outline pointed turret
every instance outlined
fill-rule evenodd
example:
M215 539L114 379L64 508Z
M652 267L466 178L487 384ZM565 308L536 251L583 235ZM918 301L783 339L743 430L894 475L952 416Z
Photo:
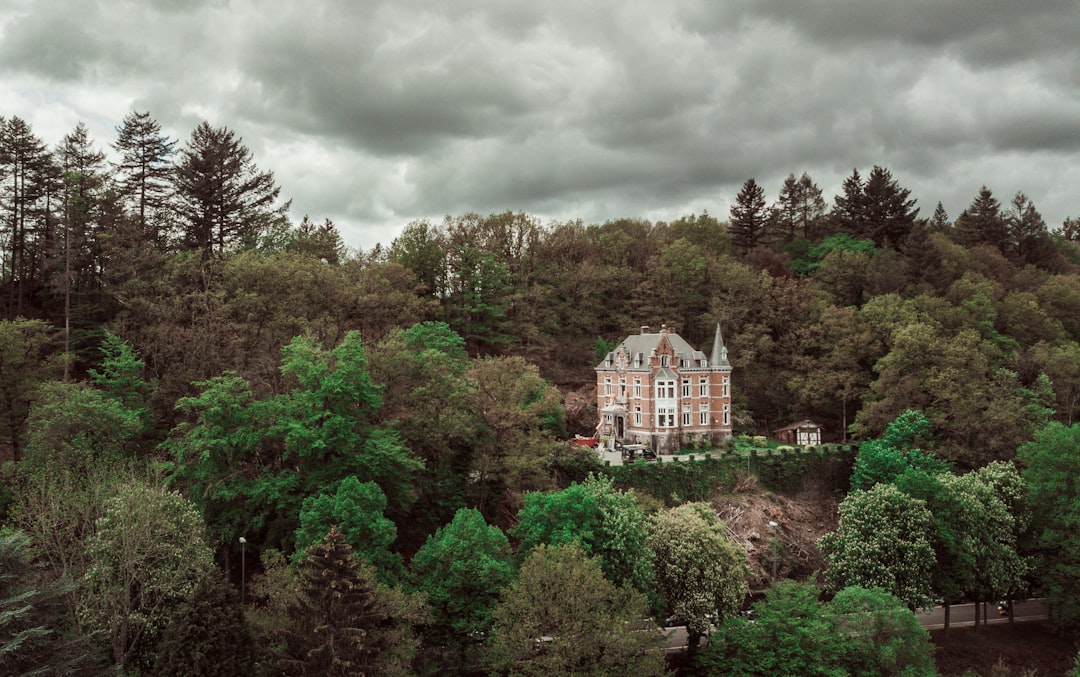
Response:
M725 367L729 368L732 366L728 360L727 350L724 344L719 323L717 323L715 335L712 350L710 357L710 367Z

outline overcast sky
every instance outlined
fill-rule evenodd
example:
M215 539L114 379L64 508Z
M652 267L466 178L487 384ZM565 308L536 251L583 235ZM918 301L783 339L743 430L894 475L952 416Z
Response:
M725 219L742 182L754 176L773 201L785 175L809 172L830 204L844 176L882 164L917 198L924 217L941 201L955 219L985 183L1005 205L1018 190L1031 197L1051 228L1080 213L1080 12L1076 0L616 0L556 0L522 3L499 0L304 0L0 0L0 116L22 116L48 144L55 144L81 119L102 148L114 142L115 128L129 110L148 111L170 135L183 141L202 119L242 135L260 168L274 171L295 217L332 218L352 248L386 244L411 220L475 212L524 211L542 218L597 223L624 216L666 221L704 210Z

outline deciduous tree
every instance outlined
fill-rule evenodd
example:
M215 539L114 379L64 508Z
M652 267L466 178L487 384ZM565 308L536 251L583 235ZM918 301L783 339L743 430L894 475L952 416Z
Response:
M455 515L452 521L432 534L412 558L410 568L418 590L425 594L432 618L432 629L436 642L448 642L462 647L486 636L491 630L493 609L502 592L514 578L515 572L511 559L509 542L501 530L487 523L477 509L461 508Z
M87 545L91 565L85 576L84 593L81 598L80 616L90 627L105 631L114 664L145 669L152 666L155 647L173 609L192 598L196 585L213 566L212 553L204 538L205 527L196 509L180 495L142 482L132 482L118 490L114 498L108 500Z
M517 579L506 591L493 613L494 625L488 660L493 670L520 676L627 674L644 675L665 675L663 654L659 650L662 636L654 623L645 617L646 607L644 597L629 588L618 588L605 579L597 562L586 557L577 545L550 547L542 545L533 550L524 563Z
M896 596L912 609L925 608L932 605L931 574L935 563L934 554L930 541L933 518L923 502L912 498L890 484L878 484L869 490L852 492L840 505L840 522L837 530L822 537L818 543L827 563L825 575L830 587L837 591L847 586L878 587Z
M647 596L654 590L653 555L647 544L648 534L646 517L633 495L615 489L610 478L603 479L591 474L582 484L575 483L562 491L546 493L535 492L527 493L513 534L522 540L518 552L523 559L531 549L541 544L558 545L577 543L587 555L597 557L607 579L619 586L630 585Z
M648 543L655 554L655 566L658 589L668 602L673 613L686 621L690 644L696 648L701 636L708 633L712 620L734 612L740 607L747 590L748 570L745 551L727 536L725 527L707 503L688 503L655 516Z
M1065 426L1059 423L1051 423L1036 433L1034 439L1018 449L1017 456L1023 467L1023 478L1028 487L1035 547L1038 556L1037 579L1045 593L1053 619L1062 626L1073 627L1080 625L1080 425Z

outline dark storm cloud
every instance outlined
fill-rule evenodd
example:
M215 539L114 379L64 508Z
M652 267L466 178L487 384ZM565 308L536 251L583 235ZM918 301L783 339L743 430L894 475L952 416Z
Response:
M66 0L0 0L0 71L9 76L0 91L17 109L0 111L68 126L43 135L54 142L79 119L120 119L128 109L148 110L182 142L201 119L236 130L294 200L294 216L333 217L351 242L369 247L412 219L473 211L524 210L544 216L601 221L623 215L670 219L705 208L723 218L744 179L755 176L773 199L785 175L808 171L830 199L851 169L885 165L919 199L925 215L939 199L956 216L984 182L1004 199L1019 189L1028 193L1053 225L1079 211L1070 190L1080 178L1079 14L1070 2L1017 3L1011 0L879 2L863 0L712 0L515 3L491 0L364 2L321 0L299 3L240 0L128 2L111 11L107 3ZM110 124L92 128L110 143Z

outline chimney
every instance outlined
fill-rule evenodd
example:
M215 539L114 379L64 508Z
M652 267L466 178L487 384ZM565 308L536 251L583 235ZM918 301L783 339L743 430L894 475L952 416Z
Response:
M646 325L641 325L640 330L641 334L646 334L650 333L650 327Z

